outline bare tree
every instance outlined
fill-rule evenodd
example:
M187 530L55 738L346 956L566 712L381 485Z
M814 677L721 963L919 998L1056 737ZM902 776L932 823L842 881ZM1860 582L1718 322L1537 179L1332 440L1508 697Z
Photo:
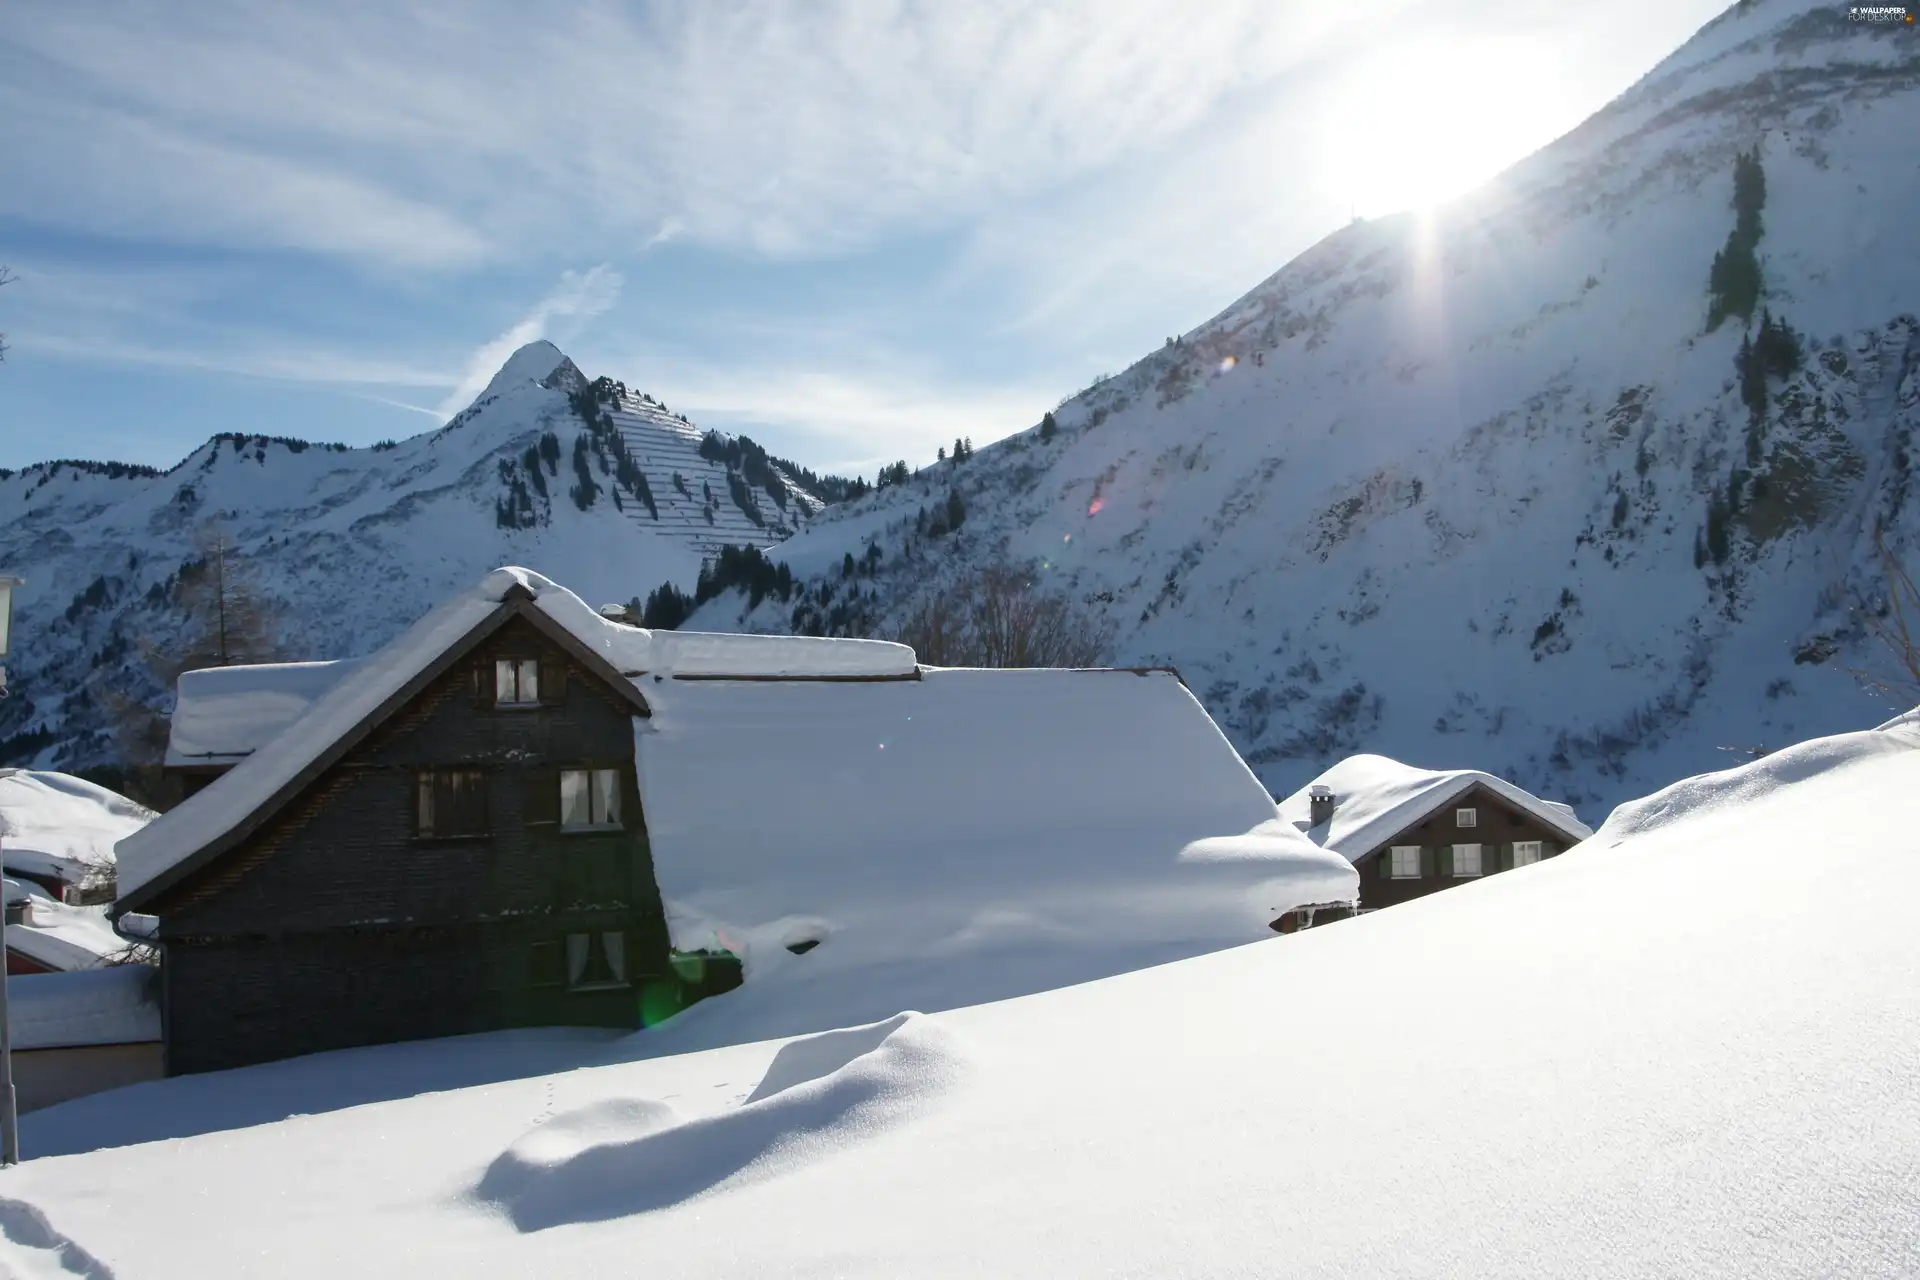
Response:
M921 661L934 666L1005 667L1081 667L1098 665L1108 659L1112 628L1075 605L1067 596L1042 590L1031 575L1008 565L986 566L924 600L899 629L895 638L912 646Z
M178 799L160 772L169 736L169 721L150 696L157 685L164 701L184 672L203 668L275 661L282 657L278 638L282 612L262 587L251 561L238 550L231 536L218 521L208 521L195 532L196 556L181 568L175 581L174 602L186 615L186 625L171 645L144 636L139 643L148 678L137 691L113 688L100 689L98 699L113 729L121 766L122 792L143 804L162 810Z

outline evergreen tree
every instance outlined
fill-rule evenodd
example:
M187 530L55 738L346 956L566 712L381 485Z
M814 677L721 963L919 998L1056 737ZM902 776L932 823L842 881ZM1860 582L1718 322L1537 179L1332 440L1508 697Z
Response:
M949 529L956 530L961 526L967 514L965 504L958 490L950 490L946 503L946 524Z
M1057 433L1058 427L1053 413L1049 411L1041 419L1039 435L1042 442L1051 441Z

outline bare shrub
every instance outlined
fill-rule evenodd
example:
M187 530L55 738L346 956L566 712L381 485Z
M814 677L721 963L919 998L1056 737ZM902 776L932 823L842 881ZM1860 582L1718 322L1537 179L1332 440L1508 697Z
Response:
M1916 639L1915 628L1920 625L1920 590L1907 568L1887 544L1883 535L1876 534L1876 546L1882 569L1883 600L1874 607L1858 610L1859 617L1892 657L1896 672L1887 678L1860 671L1853 673L1867 685L1884 691L1906 705L1920 704L1920 639Z
M1041 590L1030 574L1003 564L981 569L923 600L892 637L913 647L920 662L935 666L1011 668L1018 667L1086 667L1100 665L1109 658L1112 633L1110 625L1084 611L1064 595Z

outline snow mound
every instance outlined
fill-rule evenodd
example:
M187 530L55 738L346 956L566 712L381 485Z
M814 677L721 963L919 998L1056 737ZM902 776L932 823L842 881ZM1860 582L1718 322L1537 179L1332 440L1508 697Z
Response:
M0 768L0 854L8 868L27 874L55 878L70 884L80 884L92 870L112 868L116 841L148 825L157 815L136 802L89 781L63 773Z
M621 1218L668 1208L720 1190L777 1177L874 1138L920 1114L960 1081L967 1056L949 1030L918 1013L904 1012L880 1023L799 1039L782 1047L745 1103L730 1111L683 1122L667 1104L646 1099L610 1098L554 1117L518 1139L490 1165L474 1195L499 1208L521 1232Z
M1649 796L1617 807L1592 839L1595 846L1612 847L1633 836L1655 832L1686 820L1750 804L1790 786L1881 756L1902 754L1920 748L1920 719L1910 712L1876 729L1807 741L1727 770L1684 779Z

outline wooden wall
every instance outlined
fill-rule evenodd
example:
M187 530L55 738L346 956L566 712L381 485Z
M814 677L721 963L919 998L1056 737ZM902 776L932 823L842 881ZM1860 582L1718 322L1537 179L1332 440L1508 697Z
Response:
M578 666L569 664L563 701L536 709L493 708L475 702L471 664L510 654L567 663L532 627L517 618L406 706L244 844L168 891L150 908L162 921L169 1073L206 1070L335 1048L532 1024L639 1026L638 982L648 974L668 974L666 927L651 864L634 773L632 707ZM415 835L415 770L434 766L475 767L485 772L491 833L480 837L426 840ZM593 764L621 769L623 832L563 834L554 820L559 767ZM549 985L552 951L570 932L624 933L630 990L575 992ZM545 944L547 972L533 957Z

